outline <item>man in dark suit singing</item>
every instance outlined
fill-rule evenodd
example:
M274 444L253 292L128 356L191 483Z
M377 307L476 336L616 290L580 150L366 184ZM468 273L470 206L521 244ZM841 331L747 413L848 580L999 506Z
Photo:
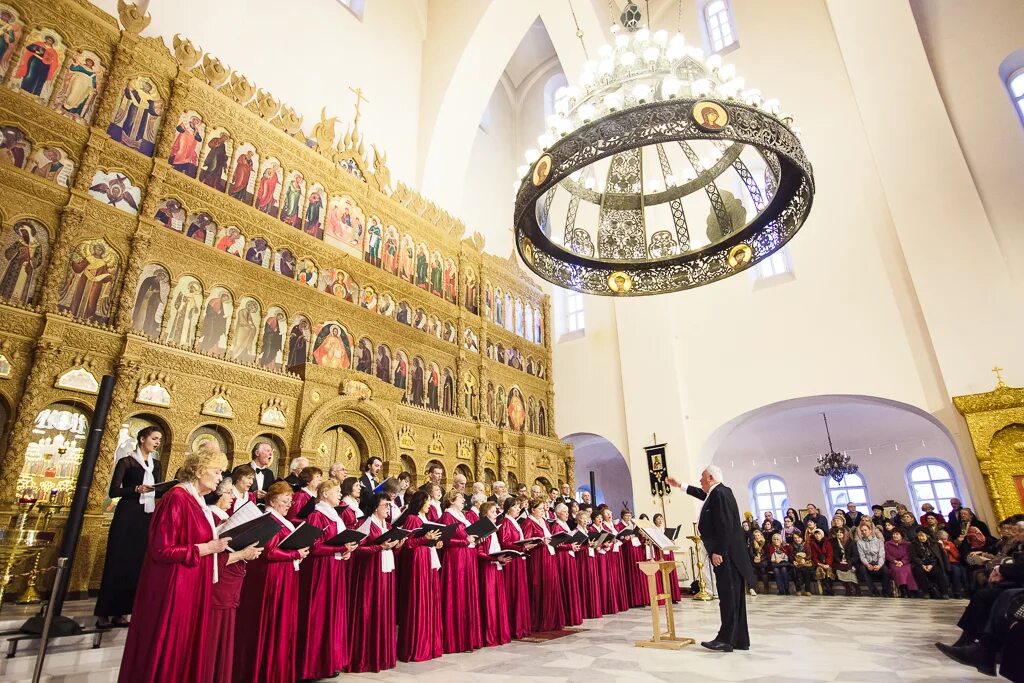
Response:
M730 652L735 649L748 650L750 644L747 623L745 599L747 585L754 585L755 579L742 529L738 507L732 491L722 483L722 469L710 464L701 474L700 487L686 486L686 493L704 501L699 517L698 530L713 566L720 600L721 628L714 640L700 643L703 647L720 652ZM669 478L669 484L681 488L681 483Z

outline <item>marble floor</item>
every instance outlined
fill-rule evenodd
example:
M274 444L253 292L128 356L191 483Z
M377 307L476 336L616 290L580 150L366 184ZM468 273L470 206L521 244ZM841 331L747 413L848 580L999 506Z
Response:
M634 640L650 637L650 611L637 609L618 615L584 623L586 631L544 643L516 643L465 654L451 655L426 663L400 664L396 669L373 675L344 675L341 680L357 678L402 683L429 678L453 683L550 682L611 683L705 681L740 681L769 683L835 681L845 683L877 683L893 681L949 681L994 680L944 658L932 645L937 640L952 642L959 632L954 625L966 602L869 598L773 596L765 595L747 599L752 646L750 652L714 653L696 645L673 651L634 647ZM678 633L698 640L712 639L718 628L718 602L698 603L688 600L676 608L683 621Z

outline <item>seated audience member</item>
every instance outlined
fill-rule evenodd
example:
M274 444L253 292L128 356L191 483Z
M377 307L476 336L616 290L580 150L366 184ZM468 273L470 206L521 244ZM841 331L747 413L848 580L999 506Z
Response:
M756 579L759 584L763 579L766 594L768 591L768 586L770 571L769 562L767 552L767 544L764 535L760 529L753 529L748 547L750 557L754 570Z
M899 527L901 518L904 512L909 512L908 507L902 503L897 503L895 510L891 515L894 520Z
M782 523L775 519L773 513L767 510L764 514L764 519L761 525L761 530L764 535L765 539L771 539L773 535L782 531L783 527Z
M961 501L956 498L951 498L950 501L951 511L948 516L947 521L948 525L955 527L959 525L960 517L960 510L962 507Z
M915 536L919 526L912 513L908 511L903 511L895 521L897 526L904 534L904 538L911 539Z
M896 525L892 519L886 519L882 526L883 539L888 542L892 537L893 532L897 529Z
M749 540L751 537L751 525L748 520L744 519L741 523L741 528L744 532L744 536L749 545Z
M793 576L796 587L796 595L811 596L810 586L814 576L814 564L810 556L810 552L801 534L797 533L793 537L792 553L793 559L794 572Z
M939 520L941 519L937 514L932 513L923 515L924 520L920 527L926 529L930 536L937 539L939 531L943 528Z
M958 537L964 535L967 529L972 527L978 529L986 539L986 544L994 540L987 525L976 517L970 508L962 507L959 510L959 523L955 525L951 524L951 536L954 531Z
M824 531L820 528L814 530L812 536L807 542L811 560L814 564L815 572L815 579L819 581L824 595L833 595L835 575L833 566L834 562L831 540L826 536Z
M795 534L801 533L799 529L796 527L792 518L788 516L784 519L782 533L783 539L786 544L792 545L792 539Z
M857 549L858 562L857 571L860 578L867 586L872 597L876 597L880 594L875 584L876 579L881 581L881 594L888 597L890 593L890 577L886 561L884 541L876 532L874 525L868 520L864 520L858 528Z
M871 506L872 514L870 520L876 528L881 529L883 526L886 519L884 512L884 508L880 505L876 504Z
M785 517L793 521L793 526L797 528L802 533L805 527L796 509L791 507L787 509Z
M857 553L856 544L845 525L834 529L834 534L831 540L834 562L833 567L837 580L843 584L846 595L860 594L858 579L854 566L857 561Z
M793 570L792 557L792 548L789 544L785 543L781 534L777 533L772 536L772 543L768 546L767 553L769 566L774 576L778 595L788 595L791 574Z
M923 595L929 595L935 599L947 599L949 591L948 570L948 558L935 539L931 537L925 529L919 528L916 533L910 549L912 570L919 589Z
M926 517L931 514L935 515L939 514L935 511L934 505L926 502L921 507L922 513L919 518L920 525L927 525Z
M828 534L829 536L834 538L838 529L846 529L846 520L844 514L838 510L832 519Z
M806 532L807 528L808 522L813 521L816 527L824 530L828 528L828 521L825 517L814 504L810 503L807 506L807 513L803 519L805 530ZM805 539L809 543L811 539Z
M900 529L894 528L891 533L891 537L885 544L885 555L890 575L902 597L909 597L909 592L916 592L918 588L913 575L909 544L905 539Z
M849 502L847 505L847 510L843 513L845 518L846 526L850 529L852 533L858 528L865 515L857 510L857 505L853 502Z
M942 529L937 532L938 541L940 546L946 554L949 565L949 575L951 586L952 594L954 598L963 598L966 582L966 572L961 563L961 559L959 551L954 543L950 541L948 532Z

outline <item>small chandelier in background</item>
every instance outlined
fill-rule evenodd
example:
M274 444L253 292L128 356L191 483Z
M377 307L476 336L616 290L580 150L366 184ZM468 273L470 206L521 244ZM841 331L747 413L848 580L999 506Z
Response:
M527 164L518 169L514 223L516 246L525 263L543 279L565 288L596 295L649 295L689 289L726 278L770 256L793 236L808 216L814 192L813 174L790 116L781 112L778 100L762 99L760 91L749 88L716 53L705 58L702 48L686 44L682 35L641 28L632 32L613 26L614 44L601 47L598 61L588 61L576 85L560 89L537 150L527 152ZM628 28L640 17L623 15Z
M817 475L830 477L838 483L842 481L845 476L857 473L860 467L855 464L851 464L851 457L845 453L837 453L833 448L826 415L822 413L829 445L829 453L818 455L817 464L813 469Z

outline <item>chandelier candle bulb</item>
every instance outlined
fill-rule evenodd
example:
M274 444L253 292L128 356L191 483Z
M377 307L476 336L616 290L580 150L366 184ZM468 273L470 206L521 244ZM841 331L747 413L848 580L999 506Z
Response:
M621 48L628 46L630 39L628 35L624 34L617 34L615 37L615 46Z
M656 62L660 56L661 52L658 47L650 46L645 48L643 52L643 57L645 61L649 62Z
M713 70L718 70L722 65L722 59L721 55L717 54L712 54L707 57L706 63L709 69Z
M630 51L626 51L619 56L619 62L624 66L629 67L633 65L636 61L636 54Z
M644 27L636 31L634 35L634 42L641 43L646 42L651 38L651 33L649 28Z
M657 30L653 36L653 40L656 44L664 46L668 43L669 37L668 32L664 30Z
M735 76L735 66L732 64L724 64L719 70L719 77L724 81L728 81L732 80Z

